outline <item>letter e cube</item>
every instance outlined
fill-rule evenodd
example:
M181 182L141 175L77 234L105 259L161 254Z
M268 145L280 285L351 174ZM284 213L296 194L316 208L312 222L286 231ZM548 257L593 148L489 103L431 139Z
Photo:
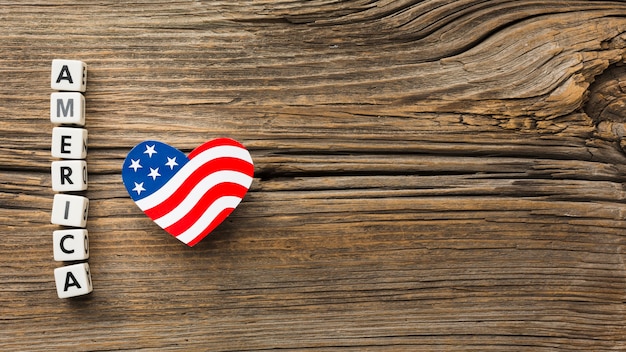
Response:
M86 129L67 127L54 127L52 133L52 142L51 153L53 157L68 159L85 159L87 154L87 136L88 134Z

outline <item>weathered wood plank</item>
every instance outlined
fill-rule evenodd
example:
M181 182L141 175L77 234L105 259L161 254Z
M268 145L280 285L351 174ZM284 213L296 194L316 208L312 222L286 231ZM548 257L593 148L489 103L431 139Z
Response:
M301 350L616 351L626 349L625 189L624 55L626 51L626 4L620 1L255 1L150 1L79 3L59 0L0 4L0 160L0 222L3 226L0 248L0 350ZM149 138L162 140L186 152L218 135L239 139L249 148L255 162L255 180L243 203L215 233L192 249L182 246L145 217L125 193L120 175L122 160L134 144ZM50 60L63 57L88 62L87 114L90 215L88 224L94 293L78 300L58 300L54 289L52 247L50 164L49 82Z

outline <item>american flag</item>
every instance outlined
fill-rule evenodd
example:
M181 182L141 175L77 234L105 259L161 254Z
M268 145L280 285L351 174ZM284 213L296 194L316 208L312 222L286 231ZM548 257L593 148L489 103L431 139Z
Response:
M234 140L226 138L220 138L205 143L192 151L188 157L179 150L159 141L144 141L135 146L128 154L123 164L122 175L123 181L129 194L141 210L165 230L187 245L193 246L212 231L215 227L225 220L241 201L252 183L254 168L251 156L244 146Z

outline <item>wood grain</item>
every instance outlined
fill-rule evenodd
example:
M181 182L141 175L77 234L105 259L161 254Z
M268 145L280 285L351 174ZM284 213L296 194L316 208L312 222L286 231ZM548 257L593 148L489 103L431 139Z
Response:
M208 350L213 351L309 350L512 351L621 351L626 349L625 178L625 106L626 3L619 1L385 1L178 1L85 2L53 1L3 2L0 8L0 219L0 351ZM188 152L203 142L223 135L243 142L254 156L256 177L251 190L232 216L194 249L187 248L158 228L132 203L121 183L121 164L127 152L138 142L155 138ZM80 59L89 65L86 99L89 140L90 260L95 292L81 299L58 300L54 287L52 249L50 162L49 81L51 59Z

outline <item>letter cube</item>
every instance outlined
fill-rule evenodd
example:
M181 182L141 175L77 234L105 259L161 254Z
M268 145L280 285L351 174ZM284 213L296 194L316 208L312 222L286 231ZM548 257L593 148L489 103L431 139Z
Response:
M50 119L52 123L59 124L67 124L80 126L84 126L85 122L85 98L80 92L56 92L51 94L50 101Z
M61 298L68 298L87 294L93 291L89 265L88 263L80 263L77 264L65 266L54 269L54 273L58 297Z
M67 127L54 127L52 134L52 144L51 153L53 157L68 159L85 159L87 154L87 136L88 134L86 129Z
M88 182L87 164L85 160L61 160L52 162L51 167L52 185L52 189L57 192L83 191L87 189Z
M84 228L86 225L88 214L89 199L83 196L63 194L55 194L53 200L51 223L59 225Z
M58 230L53 232L53 252L55 261L66 261L85 260L89 258L89 244L88 233L86 229L68 229L66 230Z
M77 60L67 60L55 59L52 61L51 72L51 88L55 90L66 91L85 92L86 88L87 72L87 67L84 62Z

